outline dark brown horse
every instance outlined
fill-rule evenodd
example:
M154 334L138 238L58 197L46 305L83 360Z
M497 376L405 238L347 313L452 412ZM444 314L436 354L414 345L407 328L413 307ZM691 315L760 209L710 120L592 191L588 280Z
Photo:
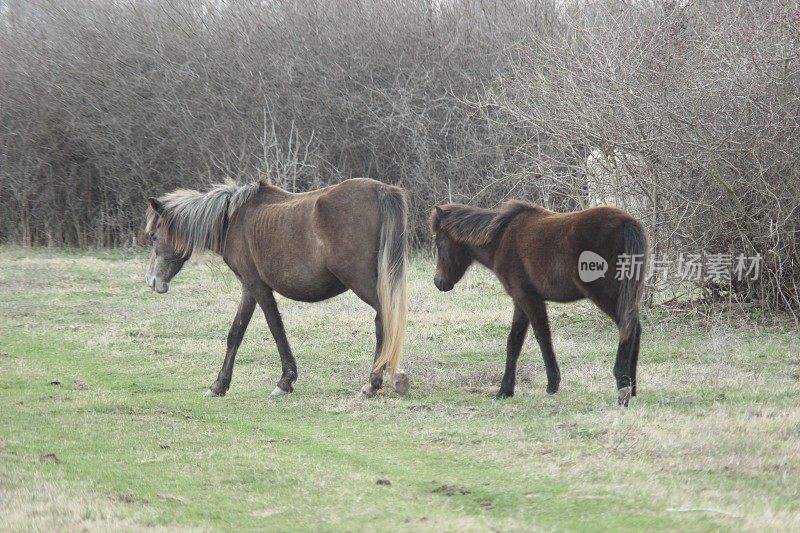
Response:
M374 363L369 380L361 390L369 397L381 387L384 369L394 380L395 389L402 394L408 387L408 380L398 367L404 345L407 307L406 286L406 199L401 189L368 179L351 179L334 186L302 194L293 194L263 181L243 186L230 184L217 186L206 192L179 190L150 201L147 214L146 232L153 244L146 283L158 293L167 292L170 282L193 252L209 250L220 255L242 283L241 301L228 335L226 356L217 378L207 392L206 396L223 396L229 388L236 354L256 305L262 308L280 355L283 373L272 395L276 396L292 393L297 374L296 362L288 342L273 292L304 302L318 302L351 290L375 310L376 345Z
M557 213L519 201L509 201L495 211L456 204L436 206L431 213L430 226L435 238L438 257L435 284L440 291L450 291L473 262L477 261L493 271L514 302L513 320L507 343L506 368L497 399L508 397L514 394L516 365L530 323L543 355L548 382L547 393L557 393L561 378L552 343L545 301L568 302L588 298L613 319L619 329L619 343L613 373L616 379L619 404L627 405L630 397L636 395L636 376L640 339L639 307L642 293L647 245L646 235L640 223L624 211L608 206L596 207L573 213Z

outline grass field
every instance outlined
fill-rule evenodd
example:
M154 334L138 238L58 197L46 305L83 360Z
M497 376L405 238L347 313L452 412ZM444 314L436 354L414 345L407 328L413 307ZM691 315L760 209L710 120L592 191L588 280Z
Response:
M647 314L640 361L640 394L628 409L618 408L611 370L617 332L597 311L583 304L551 306L555 345L563 375L561 392L546 396L542 359L531 337L522 353L516 397L502 402L491 401L502 373L512 306L488 272L476 269L451 293L441 294L433 288L431 259L415 259L410 278L410 317L404 366L412 379L412 390L402 399L389 392L368 400L356 396L369 369L374 340L371 310L350 293L320 305L278 299L301 374L294 394L284 399L267 398L280 375L279 357L258 310L240 351L231 389L225 398L203 398L221 365L227 331L238 301L238 283L219 260L205 256L187 265L165 296L152 294L143 282L145 256L116 253L83 254L0 248L0 530L196 529L345 530L623 530L800 529L800 341L792 323L764 326L731 316L706 320L678 318L666 311Z

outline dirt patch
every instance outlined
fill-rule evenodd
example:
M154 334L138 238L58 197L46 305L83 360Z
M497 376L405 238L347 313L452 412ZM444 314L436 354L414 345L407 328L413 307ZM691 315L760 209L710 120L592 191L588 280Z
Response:
M432 482L437 484L437 486L431 490L432 493L437 494L441 494L447 496L456 496L467 495L471 492L469 490L463 487L455 485L441 484L436 483L438 482Z
M145 504L149 503L148 500L142 498L138 498L134 496L125 494L117 494L108 497L110 501L118 503L135 504Z
M185 499L169 494L157 494L158 499L164 501L181 503L185 503Z
M57 457L55 453L50 452L43 454L39 455L38 460L39 463L53 463L58 464L62 461Z

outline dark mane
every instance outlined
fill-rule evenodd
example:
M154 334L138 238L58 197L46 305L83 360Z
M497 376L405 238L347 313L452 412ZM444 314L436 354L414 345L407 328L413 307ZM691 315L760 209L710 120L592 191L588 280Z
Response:
M479 208L458 204L449 204L433 209L430 220L430 226L433 232L446 231L452 238L468 244L480 246L485 245L495 240L518 214L535 209L533 205L526 202L515 200L511 200L504 203L497 209L489 209Z

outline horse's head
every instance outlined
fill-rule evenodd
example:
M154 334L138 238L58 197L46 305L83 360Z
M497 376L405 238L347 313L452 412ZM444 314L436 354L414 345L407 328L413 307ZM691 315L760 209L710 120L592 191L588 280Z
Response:
M443 226L443 222L447 216L447 211L439 206L435 206L430 215L430 228L434 237L437 254L437 266L434 281L435 286L441 291L451 291L457 282L461 280L467 270L472 263L473 258L466 244L454 240Z
M164 206L160 201L154 198L150 198L147 216L146 234L152 245L151 255L145 280L149 287L159 294L167 293L169 287L169 283L182 268L189 255L178 250L163 224Z

